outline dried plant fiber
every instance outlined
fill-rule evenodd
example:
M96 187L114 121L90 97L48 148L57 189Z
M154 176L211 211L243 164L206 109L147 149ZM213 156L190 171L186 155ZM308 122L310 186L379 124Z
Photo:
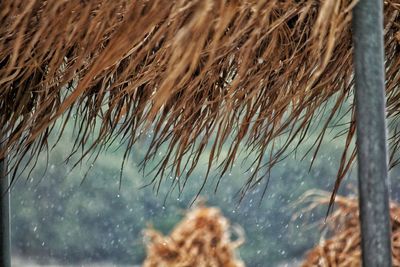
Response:
M75 118L75 140L71 154L81 149L84 158L98 148L104 148L117 137L127 143L127 155L142 133L151 127L154 134L143 163L152 160L164 143L168 144L155 173L156 181L161 181L170 166L173 175L183 187L207 145L211 146L206 178L211 167L216 164L224 145L228 146L227 154L219 161L221 177L230 168L237 158L241 145L247 148L248 153L254 153L253 171L244 187L244 192L259 181L258 170L274 165L284 154L297 137L303 140L320 111L330 99L335 99L320 123L322 127L314 146L316 154L326 131L350 95L353 84L351 22L352 9L358 1L344 0L269 0L265 1L211 0L74 0L66 1L44 0L2 0L0 5L0 136L6 139L0 152L0 158L9 153L11 157L10 171L16 171L26 154L30 160L41 151L48 149L48 138L57 119L62 117L64 125ZM385 0L385 28L387 113L391 123L391 163L395 164L398 158L396 153L400 138L397 131L399 109L400 33L399 0ZM347 129L347 140L339 171L339 182L355 157L355 151L349 148L354 134L355 122L352 118ZM286 142L277 144L276 139L285 134ZM264 155L268 153L269 157L266 164ZM63 136L63 129L55 135Z
M361 259L361 246L359 218L358 199L341 196L336 196L335 204L336 210L328 217L327 224L330 236L327 240L322 239L318 245L310 251L301 267L357 267L362 266ZM391 202L390 207L390 213L392 229L392 244L393 266L400 267L400 207L398 203ZM327 192L317 192L307 197L311 203L309 209L313 209L317 206L324 205L328 205L330 201L330 194Z
M145 233L147 240L147 257L142 267L187 267L191 266L202 267L245 267L244 263L237 257L235 251L244 241L242 233L237 241L231 241L231 233L229 221L223 216L218 208L201 206L188 212L183 220L177 224L169 236L164 236L160 233L152 229L148 229Z

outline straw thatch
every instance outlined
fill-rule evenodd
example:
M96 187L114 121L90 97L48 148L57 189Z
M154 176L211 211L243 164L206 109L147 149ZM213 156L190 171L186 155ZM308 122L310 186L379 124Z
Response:
M145 233L146 238L149 239L147 245L147 257L142 267L183 267L187 266L206 267L245 267L244 263L235 255L235 251L243 242L243 234L239 232L240 238L235 241L231 241L230 232L230 225L228 220L222 216L221 212L218 208L200 206L187 213L185 217L173 230L169 236L164 236L160 233L149 228Z
M228 143L229 149L221 164L221 176L231 167L242 144L257 156L252 164L253 171L243 191L258 183L257 171L261 168L273 166L297 136L301 142L308 131L312 120L321 120L318 113L330 98L337 96L320 123L322 129L314 145L316 154L327 129L350 94L353 83L352 66L351 11L357 0L268 0L264 1L210 0L141 0L81 0L59 1L37 0L2 0L0 4L0 122L0 136L6 139L0 157L10 150L13 164L10 169L16 171L23 155L36 155L48 146L47 140L56 120L63 115L64 127L71 118L75 119L76 139L71 154L81 149L85 157L96 148L103 148L118 136L127 142L127 153L141 134L150 126L154 127L154 134L144 161L149 161L154 157L163 143L168 143L168 150L162 155L155 177L163 177L165 170L172 166L172 175L178 177L190 175L207 145L211 146L208 169L215 164L224 144ZM385 5L386 72L388 103L388 114L394 130L391 142L392 152L396 151L400 138L397 133L400 57L400 5L398 0L386 0ZM339 173L339 182L355 155L355 151L347 151L354 132L354 121L352 119ZM286 141L280 145L276 144L276 137L286 133ZM271 158L266 166L264 156L267 151ZM393 164L398 157L392 157Z
M344 267L355 267L362 266L361 261L361 252L360 243L361 245L360 232L358 202L357 198L353 198L340 196L336 196L335 204L337 208L329 217L327 221L327 227L331 236L326 240L322 239L318 245L310 251L301 267L333 267L337 266ZM392 229L392 241L393 267L400 267L400 206L396 203L392 202L390 205L390 214ZM327 192L320 192L307 197L311 202L309 210L321 205L328 205L330 201L330 194Z

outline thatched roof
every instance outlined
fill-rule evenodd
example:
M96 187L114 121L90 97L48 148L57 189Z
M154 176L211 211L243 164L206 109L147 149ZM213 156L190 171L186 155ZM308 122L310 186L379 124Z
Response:
M77 135L73 151L81 148L86 154L120 136L127 142L128 152L148 125L154 128L154 135L145 160L150 160L163 143L168 143L168 149L158 167L160 171L156 176L161 177L167 167L171 165L176 176L181 177L184 168L191 174L207 144L212 147L209 159L209 168L215 163L223 144L229 145L228 155L222 160L221 173L225 173L234 162L241 143L257 155L252 167L258 170L264 166L264 155L270 152L270 167L280 158L296 137L303 138L318 110L335 94L336 100L321 125L322 129L315 146L317 151L328 126L350 94L353 83L351 25L351 11L357 1L343 0L270 0L266 1L206 0L148 0L144 1L116 0L81 0L59 1L37 0L2 0L0 6L0 91L1 136L6 137L0 157L10 150L14 160L11 169L16 170L21 158L28 153L33 156L47 147L47 139L56 120L64 115L64 123L76 115L79 119L76 123ZM396 129L399 108L400 24L400 3L396 0L386 0L385 5L386 76L387 81L388 115ZM354 157L354 151L345 151L339 173L340 179ZM400 137L394 129L391 141L392 151L396 150ZM286 141L279 147L274 140L285 132L287 137ZM256 184L258 177L255 170L250 176L248 186ZM354 119L348 129L348 144L354 135ZM93 144L87 141L95 128L99 130Z

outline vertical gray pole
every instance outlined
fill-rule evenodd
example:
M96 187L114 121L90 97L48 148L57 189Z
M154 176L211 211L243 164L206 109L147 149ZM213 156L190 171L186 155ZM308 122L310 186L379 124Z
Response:
M353 32L355 76L355 90L357 133L358 165L359 194L362 243L362 258L364 267L387 267L392 266L391 251L391 233L388 190L388 168L386 120L384 58L383 19L383 0L360 0L353 11Z
M10 231L10 200L9 183L9 179L7 173L7 159L2 159L4 160L0 160L0 211L0 267L11 267L11 256L10 249L11 241L10 236L11 238Z

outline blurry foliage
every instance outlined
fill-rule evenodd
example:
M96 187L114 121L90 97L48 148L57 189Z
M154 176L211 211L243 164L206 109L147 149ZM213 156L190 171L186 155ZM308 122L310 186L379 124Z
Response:
M205 172L208 150L204 154L183 193L179 194L177 189L168 194L173 176L163 182L158 193L151 186L140 188L150 181L152 177L144 177L138 166L146 150L151 135L144 138L137 144L125 165L120 189L120 169L124 149L117 149L120 144L112 144L107 152L103 152L92 166L91 160L85 165L72 169L73 161L65 162L65 158L72 146L69 138L64 138L49 155L48 168L45 153L40 159L38 165L29 177L27 172L16 183L12 192L12 233L14 254L40 261L54 258L61 262L71 263L101 261L111 261L117 264L141 264L145 258L142 231L150 224L164 233L168 233L182 217L185 209L189 206L201 186ZM303 257L306 251L314 246L318 241L320 231L308 225L325 215L327 209L323 207L318 211L293 220L292 216L295 210L291 204L305 191L316 188L331 191L336 176L343 138L330 139L323 144L319 155L315 160L313 168L309 171L312 153L301 159L312 143L311 138L296 153L292 153L271 170L269 183L263 199L261 200L267 179L262 180L259 186L248 192L241 202L239 192L248 175L239 160L228 174L223 177L216 192L215 187L218 181L217 172L212 172L207 184L201 194L207 201L209 205L218 206L230 221L243 227L246 234L246 242L240 249L240 254L247 266L275 266L281 262ZM342 184L342 191L347 189L346 184ZM353 178L346 177L347 183ZM72 134L72 128L66 129Z

